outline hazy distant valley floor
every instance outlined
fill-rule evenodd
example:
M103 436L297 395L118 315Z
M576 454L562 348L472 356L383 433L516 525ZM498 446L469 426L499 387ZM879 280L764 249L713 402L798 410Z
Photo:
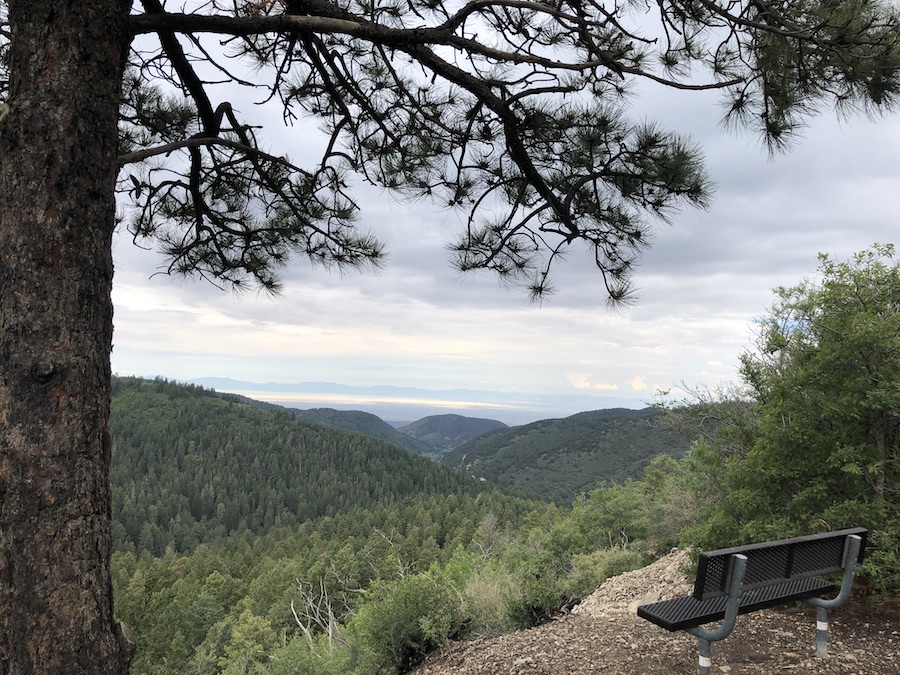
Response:
M575 609L574 613L542 626L494 638L449 645L412 671L413 675L589 675L597 673L639 675L688 674L697 672L697 639L685 633L670 633L636 616L636 605L689 592L689 588L677 572L684 556L669 556L648 567L609 580ZM713 672L738 674L889 675L900 673L900 607L872 609L858 600L830 614L830 653L823 659L815 658L815 610L797 605L740 616L730 637L713 645Z

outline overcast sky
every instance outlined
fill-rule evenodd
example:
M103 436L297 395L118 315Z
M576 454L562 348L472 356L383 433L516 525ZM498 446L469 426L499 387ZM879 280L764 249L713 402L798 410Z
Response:
M655 93L636 102L639 114L692 137L704 147L709 171L718 185L710 211L683 211L671 225L660 225L636 275L637 304L615 314L606 309L603 283L588 261L572 255L556 274L558 293L541 306L530 306L523 290L504 287L489 275L461 276L451 268L444 246L462 226L458 215L426 203L408 204L379 189L361 192L361 226L379 233L391 253L384 271L344 274L313 269L303 260L296 260L285 273L283 294L273 298L252 293L238 296L201 281L183 281L153 274L163 263L156 253L136 249L125 236L116 243L114 372L188 381L208 376L260 383L332 382L357 387L389 385L437 392L405 395L421 414L460 412L515 423L623 404L639 406L654 399L654 390L735 380L737 356L751 344L753 321L771 304L773 287L795 284L815 273L819 251L843 259L875 242L899 244L897 212L900 207L900 118L840 122L829 112L816 119L791 153L770 159L758 139L721 130L715 95ZM263 393L263 386L249 388L258 397L304 407L351 407L391 415L372 394L280 397ZM271 144L299 159L316 128L269 128ZM500 391L491 405L471 403L472 394L446 394L453 389Z

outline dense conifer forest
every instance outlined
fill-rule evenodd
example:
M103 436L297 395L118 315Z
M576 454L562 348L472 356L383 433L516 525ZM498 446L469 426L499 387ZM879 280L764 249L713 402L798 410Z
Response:
M597 520L588 495L570 511L545 502L511 496L491 485L375 438L299 421L290 411L159 379L115 378L111 427L113 439L114 571L117 615L137 645L134 673L389 673L402 671L449 635L489 634L543 622L566 603L587 592L605 576L646 562L645 552L609 545L622 539L617 515Z
M403 433L390 424L373 414L357 410L339 410L328 408L301 409L285 407L230 393L229 398L242 401L252 406L267 409L278 409L308 423L348 431L366 434L418 454L428 455L433 453L433 449L429 445Z
M442 455L439 461L475 477L483 478L509 491L566 503L606 482L620 482L630 478L639 478L644 468L659 454L681 457L690 443L687 439L659 424L660 411L652 407L641 410L609 409L579 413L566 418L542 420L518 427L496 430L462 445Z
M162 554L169 546L181 553L192 551L199 543L211 543L237 533L263 534L277 526L290 526L353 509L414 497L444 494L474 495L484 487L425 458L410 455L396 446L364 434L340 431L299 421L281 408L261 409L234 397L219 396L213 391L162 380L147 381L136 378L114 378L110 434L114 440L114 458L111 476L118 548Z

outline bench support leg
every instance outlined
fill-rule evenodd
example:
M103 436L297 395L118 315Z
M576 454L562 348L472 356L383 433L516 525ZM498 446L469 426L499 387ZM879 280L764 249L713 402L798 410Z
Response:
M828 610L822 607L817 607L816 628L816 656L821 658L827 656L828 638Z
M834 599L826 600L819 598L812 598L805 601L817 608L816 649L816 657L823 657L827 655L828 633L828 610L839 607L849 598L853 583L861 542L861 537L852 534L848 539L844 562L844 569L840 592Z
M699 638L699 675L711 675L711 642L722 640L730 634L734 627L738 613L741 587L747 564L747 557L740 554L734 554L732 566L728 597L723 621L717 629L710 630L699 627L690 628L686 631Z
M699 642L699 657L698 661L699 669L699 675L711 675L711 645L710 641L700 637Z

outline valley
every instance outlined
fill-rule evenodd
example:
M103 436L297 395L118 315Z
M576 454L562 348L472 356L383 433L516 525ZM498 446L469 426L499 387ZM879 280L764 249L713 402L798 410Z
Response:
M651 452L633 452L652 415L602 413L511 428L494 421L452 415L427 417L409 425L414 437L366 413L320 409L300 411L163 380L115 378L112 397L114 576L117 614L137 646L134 673L229 672L366 673L403 671L450 634L493 634L544 622L564 603L587 592L609 574L643 564L650 558L639 550L605 549L619 524L596 522L587 508L567 506L607 481L636 474ZM538 462L556 452L558 467L579 457L582 470L591 457L628 455L615 477L593 469L594 482L534 481L516 494L524 476L546 473ZM487 463L497 454L496 481L453 468L459 449ZM525 449L518 464L505 460L516 443ZM632 431L609 431L613 419ZM609 439L629 439L617 448ZM605 441L591 444L592 434Z

